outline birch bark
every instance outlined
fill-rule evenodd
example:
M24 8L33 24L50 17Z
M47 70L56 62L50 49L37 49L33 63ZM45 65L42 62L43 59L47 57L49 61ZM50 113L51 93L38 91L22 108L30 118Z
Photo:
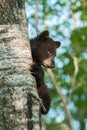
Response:
M31 74L30 72L30 68L32 63L32 59L30 47L29 43L28 32L27 22L22 0L0 0L0 130L41 130L40 115L39 108L40 110L38 99L35 80Z

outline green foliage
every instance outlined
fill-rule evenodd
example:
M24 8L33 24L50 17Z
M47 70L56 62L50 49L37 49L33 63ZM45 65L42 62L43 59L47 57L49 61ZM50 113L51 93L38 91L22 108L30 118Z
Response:
M41 0L43 1L38 0L38 28L39 32L40 32L45 29L49 30L51 36L55 39L61 41L61 45L60 50L59 48L57 52L56 63L56 68L52 70L53 73L55 78L56 84L60 87L62 94L65 98L69 105L70 111L72 115L72 117L75 122L75 128L72 120L72 124L73 130L86 130L86 127L87 123L84 122L87 118L87 0L70 0L72 1L66 0L61 0L63 1L57 0ZM47 130L68 130L66 114L64 108L61 104L62 104L60 98L57 94L51 79L48 73L46 73L45 76L45 81L50 90L52 97L52 101L51 110L56 111L51 113L49 112L47 116L49 118L46 122ZM34 32L35 30L35 8L36 2L34 1L29 0L30 7L32 7L32 12L29 18L29 23L32 27L30 31L31 33L33 28ZM62 111L66 115L63 115L63 120L60 116L60 121L56 119L61 115ZM77 59L77 61L74 61L75 56ZM56 116L52 117L53 113Z
M65 53L64 56L64 58L68 58L69 62L63 67L64 73L65 74L73 75L74 69L73 59L71 57L69 53Z
M73 30L72 34L71 35L72 46L75 52L79 55L81 55L82 52L83 54L86 50L87 53L87 27L83 27Z
M87 8L86 11L85 9L81 15L81 20L87 21Z
M51 125L48 124L46 128L48 130L54 130L55 127L55 130L69 130L69 128L66 124L65 126L65 123L59 123L59 124L54 122L53 121Z

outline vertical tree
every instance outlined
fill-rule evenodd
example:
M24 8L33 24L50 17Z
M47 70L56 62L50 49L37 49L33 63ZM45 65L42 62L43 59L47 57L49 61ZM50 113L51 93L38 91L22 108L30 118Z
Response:
M27 27L27 23L22 0L2 0L0 3L0 130L40 130L41 128L40 124L39 107L38 98L35 85L36 87L35 81L30 72L30 67L32 63L31 51L30 50Z

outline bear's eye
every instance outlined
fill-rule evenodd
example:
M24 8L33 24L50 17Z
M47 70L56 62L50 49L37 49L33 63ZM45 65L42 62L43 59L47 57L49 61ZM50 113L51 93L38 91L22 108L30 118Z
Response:
M52 56L51 55L53 54L49 51L48 50L48 55Z
M50 54L50 51L48 51L48 54Z

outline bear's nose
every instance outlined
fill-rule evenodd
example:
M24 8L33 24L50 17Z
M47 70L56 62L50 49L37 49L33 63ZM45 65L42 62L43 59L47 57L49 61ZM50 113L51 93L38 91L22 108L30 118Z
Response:
M55 67L54 63L52 66L53 67Z
M51 66L52 68L55 67L54 61Z

